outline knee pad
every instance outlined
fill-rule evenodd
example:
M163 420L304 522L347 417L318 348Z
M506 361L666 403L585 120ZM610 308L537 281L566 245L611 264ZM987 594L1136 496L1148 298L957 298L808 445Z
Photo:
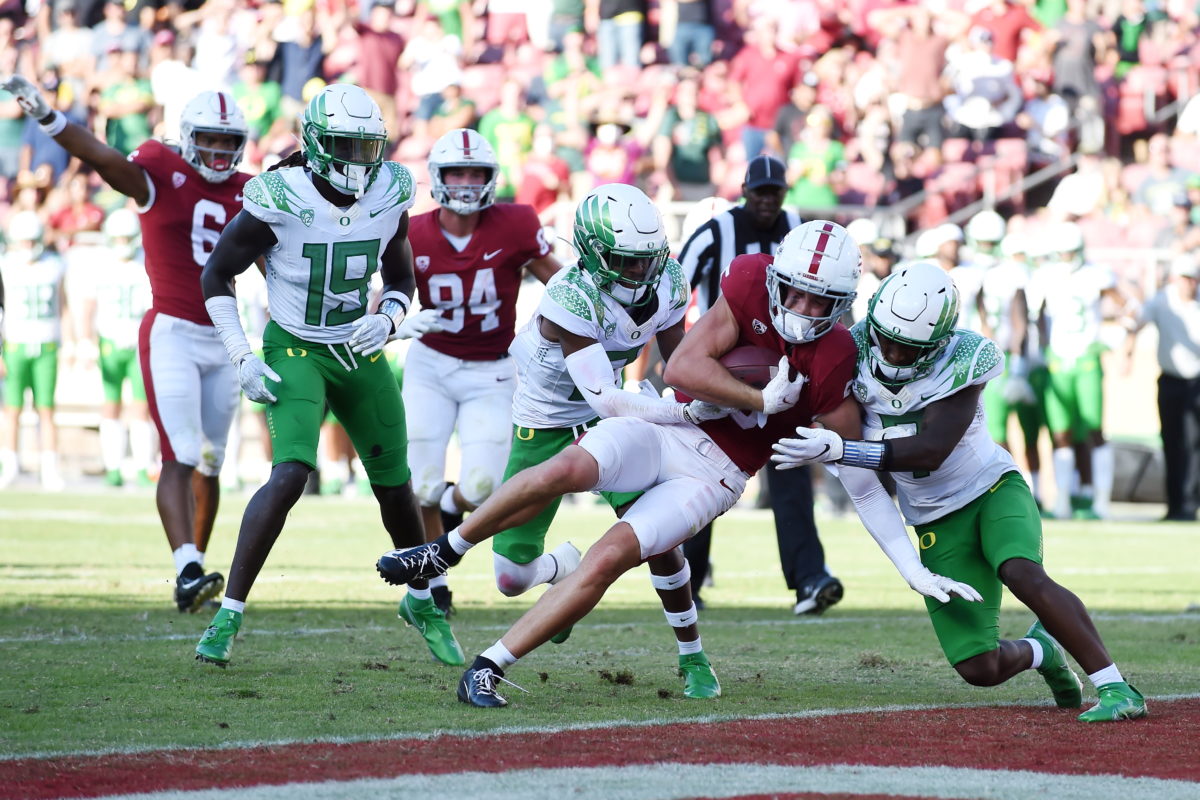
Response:
M687 611L681 612L672 612L664 610L664 614L669 624L674 628L683 628L695 624L698 620L698 613L694 603Z
M683 566L678 572L668 576L662 576L651 573L650 577L653 586L656 590L663 591L670 591L690 584L691 576L690 564L685 560Z
M412 472L413 491L417 498L420 505L426 507L437 507L440 503L442 495L447 485L440 467L429 466Z
M536 561L525 564L518 564L503 556L493 553L494 573L498 590L507 597L514 597L522 594L534 585L537 572Z
M224 463L225 453L225 444L218 446L206 441L200 451L200 457L196 466L196 471L207 477L213 477L218 476Z
M495 476L490 472L481 468L472 468L460 478L458 488L464 499L473 506L477 507L489 497L495 489L497 481Z

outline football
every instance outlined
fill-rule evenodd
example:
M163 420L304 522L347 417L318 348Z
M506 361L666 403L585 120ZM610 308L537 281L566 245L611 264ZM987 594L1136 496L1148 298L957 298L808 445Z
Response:
M723 355L719 360L734 377L751 386L761 389L770 381L782 355L766 348L752 345L737 347Z

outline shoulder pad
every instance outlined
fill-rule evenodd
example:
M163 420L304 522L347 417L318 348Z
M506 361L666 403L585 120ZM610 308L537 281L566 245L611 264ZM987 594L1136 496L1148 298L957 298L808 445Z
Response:
M690 297L690 287L684 276L682 267L676 259L668 258L664 267L665 276L670 282L671 308L678 308L686 306Z

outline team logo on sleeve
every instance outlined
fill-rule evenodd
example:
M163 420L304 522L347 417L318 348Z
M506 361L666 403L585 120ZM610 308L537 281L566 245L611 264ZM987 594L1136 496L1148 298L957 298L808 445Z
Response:
M430 257L427 255L421 255L416 257L415 261L415 265L418 270L422 272L426 271L430 266Z
M854 395L859 402L865 404L867 401L867 386L862 382L857 380L852 383L852 390Z
M755 333L761 335L767 333L767 327L764 323L757 319L752 319L752 328Z
M313 209L306 208L300 210L299 217L302 223L307 227L311 227L315 217L315 213Z
M181 172L175 171L172 175L172 184L175 189L179 188L185 183L187 176Z

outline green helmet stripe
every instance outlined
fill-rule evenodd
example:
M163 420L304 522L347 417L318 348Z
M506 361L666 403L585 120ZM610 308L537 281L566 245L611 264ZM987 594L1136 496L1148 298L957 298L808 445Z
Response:
M948 333L948 328L954 324L956 307L955 299L953 293L948 293L944 300L943 308L939 317L934 327L934 338L940 338Z

